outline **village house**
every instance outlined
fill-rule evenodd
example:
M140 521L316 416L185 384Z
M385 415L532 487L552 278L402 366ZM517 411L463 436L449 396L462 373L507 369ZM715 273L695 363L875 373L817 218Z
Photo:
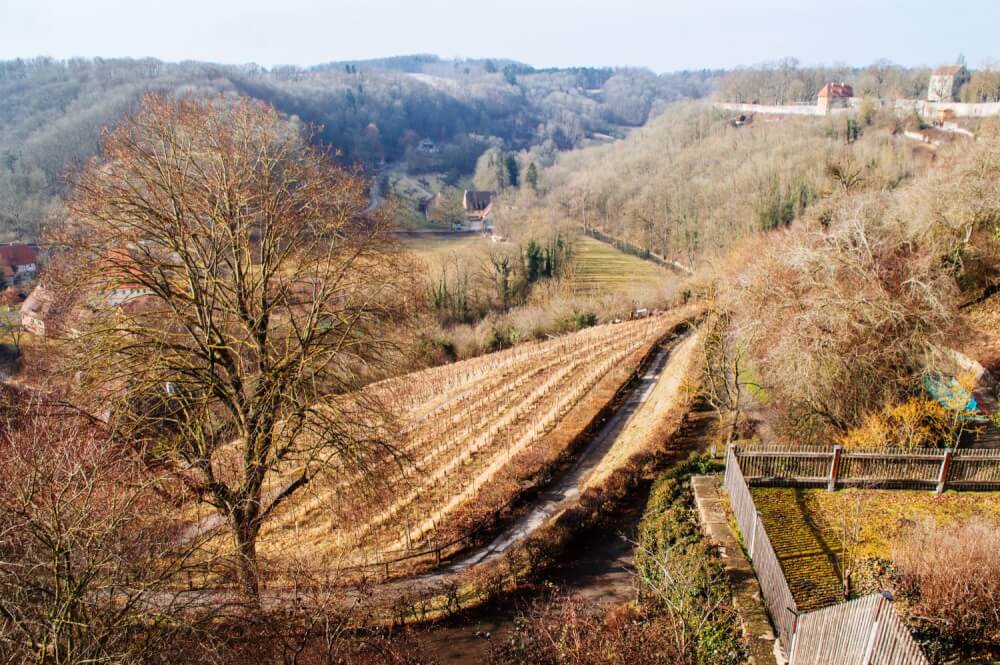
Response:
M5 281L15 280L25 277L33 276L37 271L37 262L38 252L35 246L22 243L5 243L0 245L0 273Z
M105 297L107 304L112 307L117 307L151 294L151 291L139 282L142 274L129 248L125 247L109 250L106 254L104 269L115 279L111 279L110 287Z
M463 205L466 215L466 222L465 226L467 230L492 231L492 217L495 192L465 190L463 196Z
M426 138L420 141L417 146L417 150L422 152L431 153L436 153L439 151L434 141L430 139Z
M931 74L928 87L927 100L933 102L948 102L955 101L961 87L969 78L966 68L961 64L938 67Z
M842 82L836 83L831 82L824 85L822 89L819 91L817 104L819 109L822 113L829 113L831 108L842 107L848 107L854 95L852 86Z

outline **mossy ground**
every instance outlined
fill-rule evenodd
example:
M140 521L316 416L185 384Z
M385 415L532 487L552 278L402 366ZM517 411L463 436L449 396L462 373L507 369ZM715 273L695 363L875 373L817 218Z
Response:
M834 603L843 598L842 569L864 559L891 558L893 545L912 524L930 520L938 524L960 524L978 516L1000 524L1000 492L947 492L941 495L919 490L891 490L847 489L830 492L822 489L772 488L752 488L752 495L786 575L792 592L801 609L808 610Z

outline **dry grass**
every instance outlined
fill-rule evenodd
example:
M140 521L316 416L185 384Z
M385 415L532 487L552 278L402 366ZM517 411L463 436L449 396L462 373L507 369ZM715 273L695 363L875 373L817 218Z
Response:
M454 236L436 236L425 238L407 238L403 240L403 245L426 265L428 274L433 277L439 275L443 268L453 268L457 265L467 268L474 267L486 261L490 248L497 246L489 240L479 235L458 235Z
M686 399L683 384L701 340L700 335L692 335L677 346L672 352L668 369L659 379L646 400L632 416L624 429L617 437L612 447L584 483L585 487L593 487L601 484L617 469L623 466L627 460L640 453L653 451L657 446L662 445L661 426Z

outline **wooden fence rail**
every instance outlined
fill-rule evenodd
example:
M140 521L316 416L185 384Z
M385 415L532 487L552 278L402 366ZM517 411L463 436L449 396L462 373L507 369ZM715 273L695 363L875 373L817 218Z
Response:
M883 594L873 594L847 602L809 612L801 612L798 608L776 554L753 500L748 481L742 468L744 458L734 445L728 448L724 483L745 547L761 586L762 595L790 665L928 665L928 661L921 651L907 628ZM832 475L836 480L837 466L845 460L830 450L820 457L813 451L801 459L826 461L827 477L813 476L826 483ZM754 457L753 460L781 458Z
M1000 449L924 449L918 450L896 449L846 450L838 446L827 447L811 446L758 446L750 448L733 448L747 483L753 486L825 486L831 490L842 486L890 487L934 490L939 493L948 488L986 490L1000 489Z

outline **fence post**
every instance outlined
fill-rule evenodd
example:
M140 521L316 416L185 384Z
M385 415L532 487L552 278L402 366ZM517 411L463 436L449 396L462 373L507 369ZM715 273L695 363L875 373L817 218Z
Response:
M798 633L797 626L800 613L798 610L789 607L785 609L793 614L792 633L789 640L788 657L788 665L794 665L795 661Z
M727 447L726 464L724 474L724 486L728 488L730 472L730 465L735 456L735 444L731 443Z
M828 483L828 490L832 491L836 489L836 485L840 469L840 462L842 450L842 446L836 444L833 448L833 457L832 457Z
M749 548L749 553L751 561L753 560L755 543L756 539L756 535L758 530L758 525L760 521L760 513L754 508L754 519Z
M936 493L939 494L943 492L947 483L952 457L952 448L946 448L944 454L941 465L937 482Z

